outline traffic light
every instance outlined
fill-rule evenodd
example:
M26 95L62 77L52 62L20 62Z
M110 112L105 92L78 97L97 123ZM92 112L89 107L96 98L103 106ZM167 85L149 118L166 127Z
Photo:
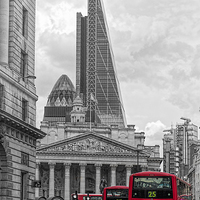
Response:
M88 192L87 195L87 200L90 200L90 197Z
M76 190L75 193L73 196L73 200L78 200L78 194Z

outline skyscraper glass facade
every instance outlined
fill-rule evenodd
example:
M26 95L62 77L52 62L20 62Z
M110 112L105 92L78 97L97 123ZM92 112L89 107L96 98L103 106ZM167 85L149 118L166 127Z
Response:
M113 54L107 26L106 18L103 6L103 2L100 0L88 0L88 17L83 17L81 13L77 13L77 46L76 81L76 87L82 96L85 105L94 110L95 110L101 120L102 123L109 125L116 124L122 127L126 126L126 122L125 118L124 109L120 92L119 82L117 76ZM91 93L97 101L91 101Z

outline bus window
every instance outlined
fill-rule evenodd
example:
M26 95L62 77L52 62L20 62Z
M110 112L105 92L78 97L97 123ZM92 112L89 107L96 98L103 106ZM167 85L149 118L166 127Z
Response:
M104 188L103 196L103 200L128 200L128 187L124 186L112 186L110 187Z

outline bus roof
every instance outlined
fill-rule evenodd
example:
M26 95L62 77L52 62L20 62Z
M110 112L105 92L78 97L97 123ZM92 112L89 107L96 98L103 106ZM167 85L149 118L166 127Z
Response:
M191 187L191 186L192 185L187 182L183 180L178 177L176 177L176 178L185 184Z
M99 194L89 193L89 196L102 196L102 194ZM87 193L77 193L78 195L87 196ZM74 195L76 193L73 193L70 195Z
M176 175L164 172L158 172L150 171L146 171L144 172L140 172L132 174L131 176L167 176L176 177L176 179L180 180L180 181L189 186L191 186L189 183L183 180L176 176Z
M103 189L129 189L129 187L128 186L116 185L118 186L112 186L106 187Z
M150 171L146 171L144 172L140 172L132 174L131 176L170 176L177 177L173 174L162 172Z

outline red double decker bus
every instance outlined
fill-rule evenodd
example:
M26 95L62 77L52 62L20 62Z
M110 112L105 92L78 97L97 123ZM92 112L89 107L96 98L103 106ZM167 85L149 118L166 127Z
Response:
M103 200L128 200L128 191L129 187L125 186L112 186L104 188L103 193Z
M90 193L86 194L74 193L72 194L71 195L71 199L74 200L102 200L102 194L94 194Z
M162 200L174 200L181 199L181 195L189 195L191 198L191 185L172 174L161 172L145 171L147 172L142 172L136 173L131 175L129 181L129 196L128 200L142 200L140 199L147 200L151 199Z

